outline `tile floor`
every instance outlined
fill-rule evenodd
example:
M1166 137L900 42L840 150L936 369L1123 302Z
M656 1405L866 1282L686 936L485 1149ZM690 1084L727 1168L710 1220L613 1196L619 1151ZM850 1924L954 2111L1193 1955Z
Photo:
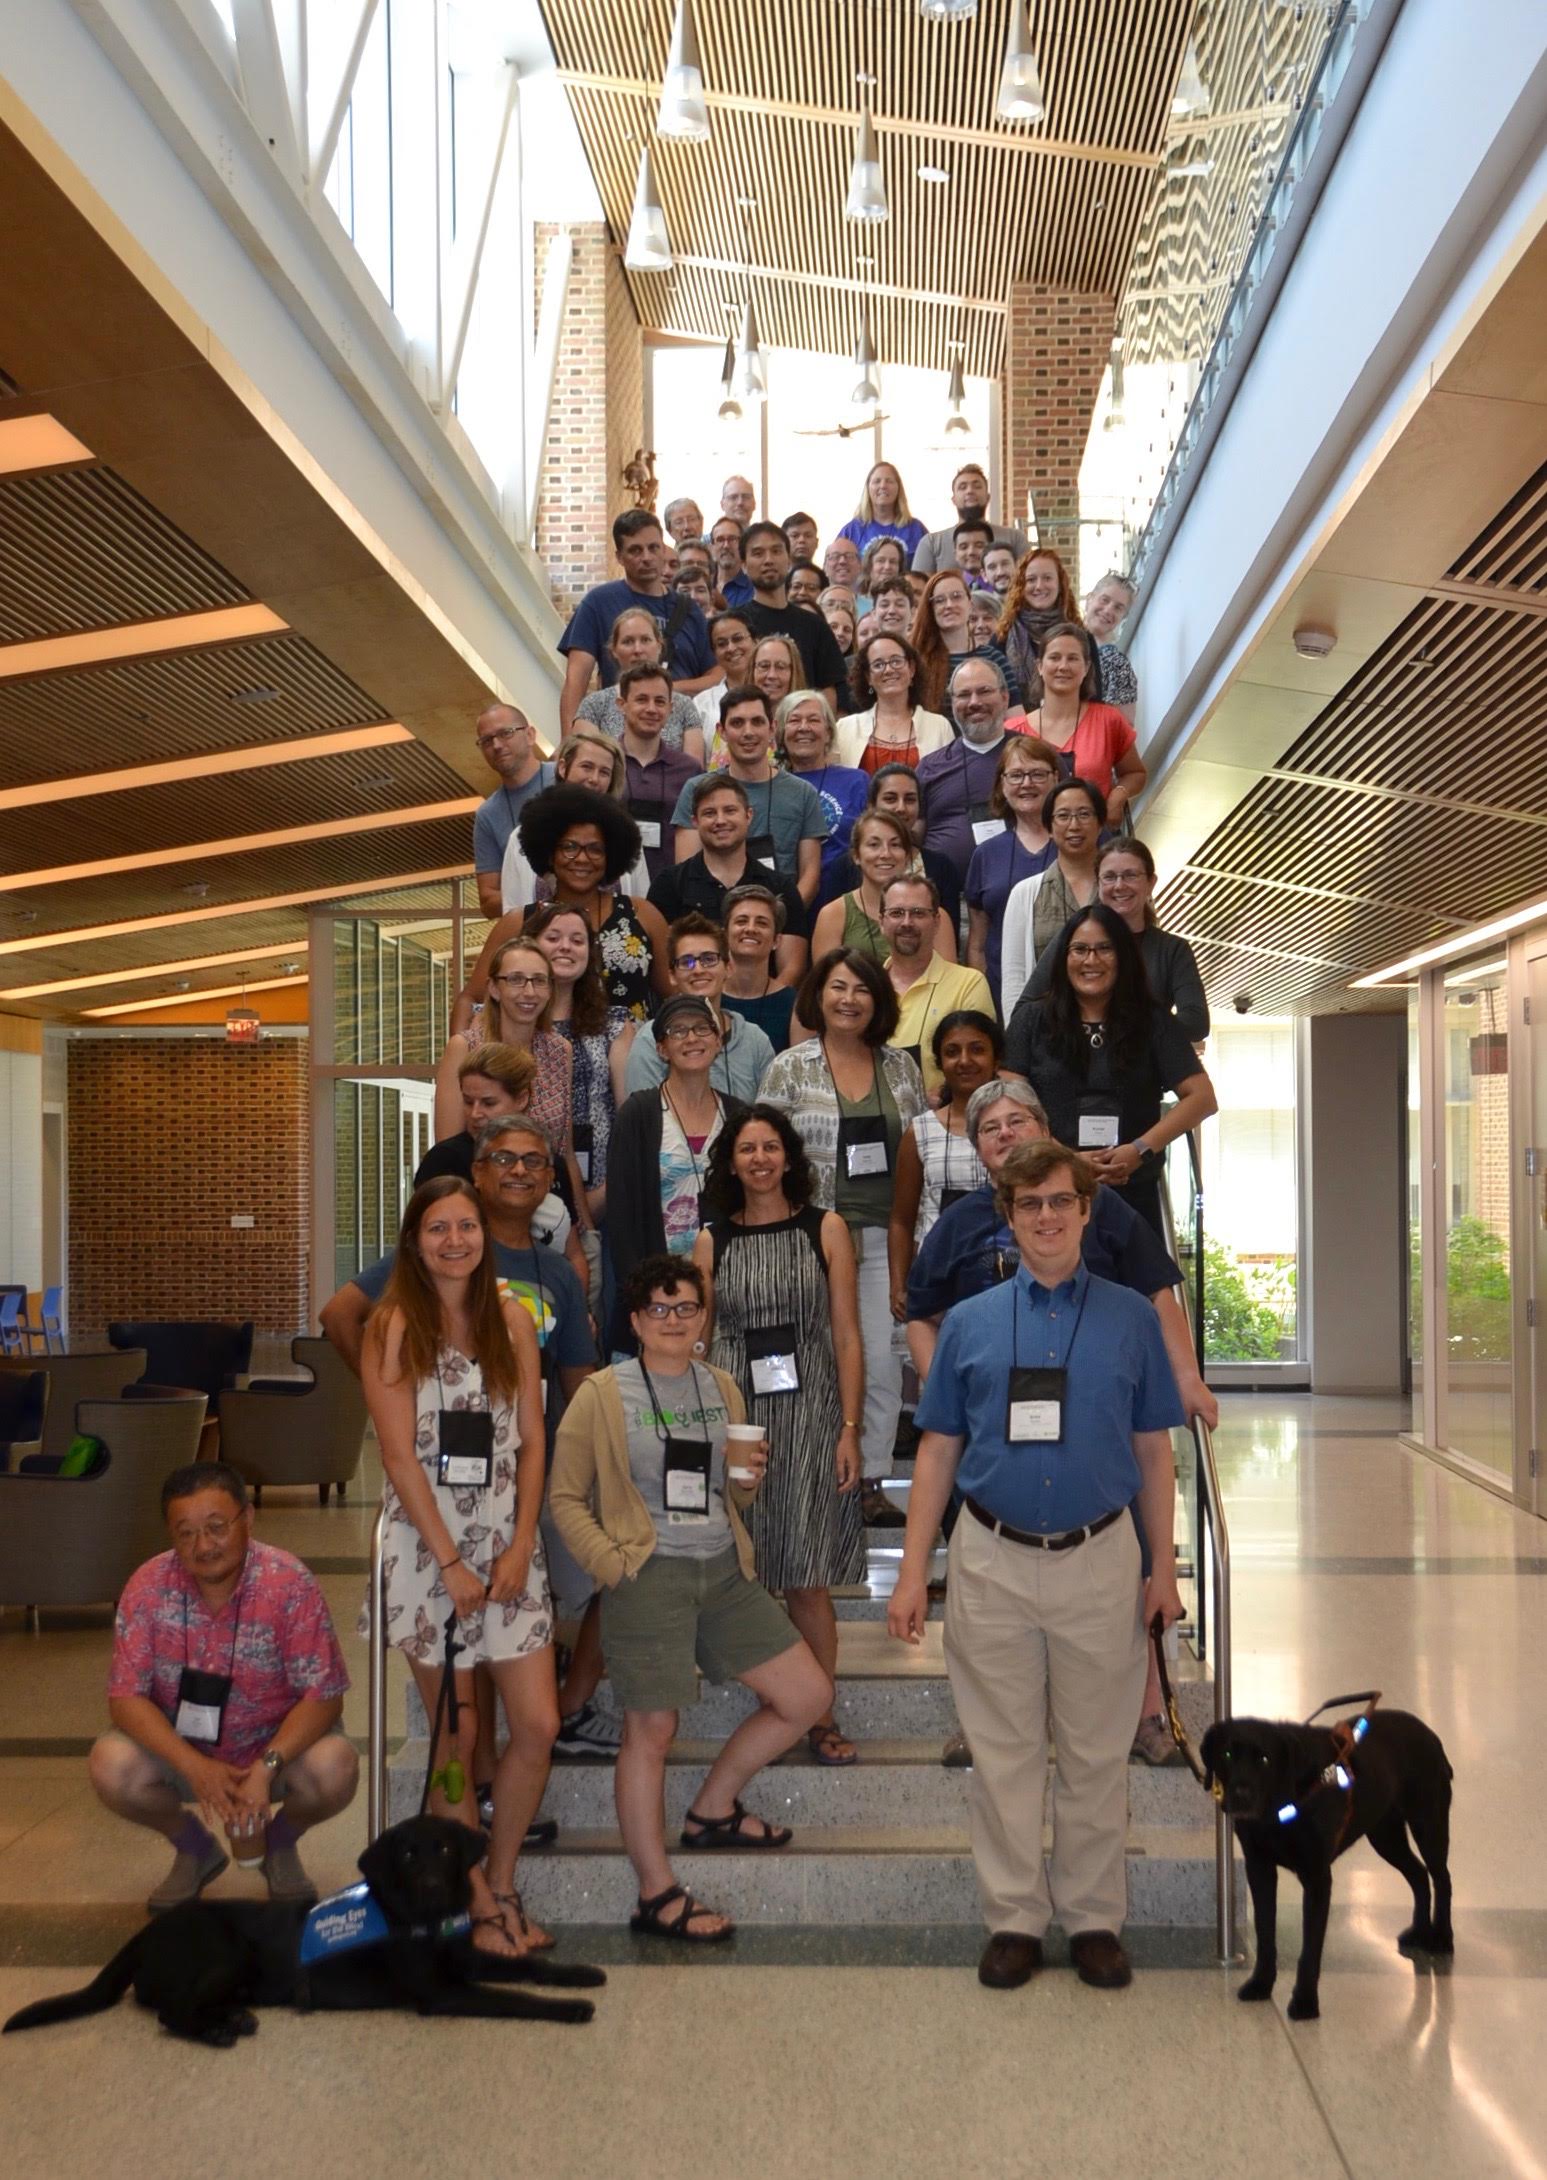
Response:
M395 2180L453 2157L447 2122L497 2083L488 2118L544 2179L724 2175L1099 2174L1130 2165L1154 2180L1175 2176L1547 2176L1547 2077L1539 2058L1547 1959L1547 1846L1539 1685L1547 1635L1547 1528L1397 1444L1395 1403L1229 1396L1218 1445L1235 1546L1236 1710L1297 1716L1341 1689L1374 1685L1434 1723L1455 1762L1456 1962L1440 1974L1396 1956L1406 1890L1364 1847L1340 1864L1320 2023L1291 2026L1281 2007L1241 2009L1197 1934L1139 1933L1140 1977L1127 1995L1091 1994L1057 1966L1021 1994L987 1994L969 1973L976 1942L965 1932L747 1934L736 1960L640 1962L612 1931L593 1935L611 1977L592 2030L267 2016L259 2038L230 2055L190 2054L129 2009L0 2045L0 2096L8 2180L51 2180L94 2167L192 2177L229 2150L232 2089L264 2124L265 2155L300 2171ZM0 2011L75 1982L131 1930L162 1850L105 1819L83 1785L80 1750L97 1727L108 1633L102 1616L49 1617L40 1636L0 1615ZM352 1627L371 1516L367 1479L345 1507L272 1502L262 1532L318 1561L340 1627ZM322 1882L344 1881L362 1833L359 1806L313 1841L307 1857ZM1291 1954L1299 1904L1285 1889L1281 1949ZM347 1724L365 1730L358 1693Z

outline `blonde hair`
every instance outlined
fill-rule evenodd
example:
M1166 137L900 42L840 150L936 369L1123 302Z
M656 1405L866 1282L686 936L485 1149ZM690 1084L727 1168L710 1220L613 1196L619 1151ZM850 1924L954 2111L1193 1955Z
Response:
M882 519L875 515L870 498L870 478L878 469L886 468L897 482L897 500L893 515L890 519L899 524L905 524L912 520L906 493L900 473L894 464L884 459L872 463L867 472L864 487L855 511L855 520L866 523Z
M556 774L560 780L567 780L570 761L583 745L598 749L607 755L611 766L612 778L609 794L620 801L626 799L626 767L622 745L599 728L581 722L563 739L554 759Z

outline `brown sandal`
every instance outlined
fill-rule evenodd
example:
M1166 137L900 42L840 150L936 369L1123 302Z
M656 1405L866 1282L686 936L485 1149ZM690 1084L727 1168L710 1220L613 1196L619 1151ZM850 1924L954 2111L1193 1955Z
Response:
M858 1759L858 1748L849 1742L848 1754L832 1754L834 1744L848 1743L849 1737L833 1722L809 1727L806 1736L810 1752L818 1764L829 1767L842 1768L854 1765Z

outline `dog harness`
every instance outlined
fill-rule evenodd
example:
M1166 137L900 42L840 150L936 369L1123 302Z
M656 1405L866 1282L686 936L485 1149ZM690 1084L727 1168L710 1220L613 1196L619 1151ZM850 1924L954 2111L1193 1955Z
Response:
M1332 1729L1336 1753L1333 1760L1319 1772L1309 1787L1299 1798L1284 1805L1276 1813L1278 1822L1283 1826L1296 1821L1308 1803L1325 1790L1334 1788L1351 1796L1354 1781L1350 1767L1352 1754L1369 1730L1370 1719L1367 1712L1352 1722L1346 1722ZM1342 1822L1345 1830L1351 1810L1351 1802Z
M466 1913L393 1931L369 1884L362 1881L321 1901L309 1910L301 1931L299 1965L304 1970L362 1948L380 1943L393 1936L446 1940L467 1934L472 1918Z

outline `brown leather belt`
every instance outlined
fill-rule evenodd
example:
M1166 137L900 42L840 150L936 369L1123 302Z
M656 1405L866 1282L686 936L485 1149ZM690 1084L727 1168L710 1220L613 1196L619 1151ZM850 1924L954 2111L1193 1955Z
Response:
M979 1522L999 1536L1021 1546L1055 1552L1071 1549L1096 1536L1120 1519L1126 1508L1120 1508L1109 1512L1088 1525L1059 1535L1047 1535L1021 1531L1000 1520L969 1496L964 1495L963 1502L968 1510Z

